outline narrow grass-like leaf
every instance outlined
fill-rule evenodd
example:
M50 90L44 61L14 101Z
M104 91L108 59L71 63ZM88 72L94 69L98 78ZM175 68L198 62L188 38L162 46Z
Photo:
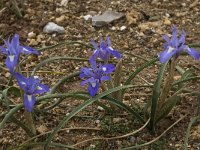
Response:
M21 108L22 108L22 106L24 105L20 104L11 109L9 111L5 116L1 123L0 124L0 130L4 127L5 123L11 118L11 116Z
M82 58L73 57L63 56L58 57L60 56L56 57L49 58L43 61L36 65L36 66L33 70L31 74L33 76L40 67L48 63L58 60L67 60L82 61L88 61L88 59Z
M130 83L138 73L139 73L144 69L152 65L157 61L158 61L158 58L154 58L156 59L153 59L147 62L142 65L129 75L128 79L125 81L124 85L126 85L130 84Z
M178 96L176 95L178 94L175 94L169 98L164 104L159 113L159 114L156 115L155 124L168 115L172 109L180 99L182 97Z
M193 80L197 80L200 79L200 76L192 76L194 77L189 77L183 80L175 81L173 84L173 86L183 83L189 81Z
M136 76L138 74L143 70L148 67L152 65L157 61L158 61L158 58L154 58L156 59L153 59L147 62L142 65L129 75L128 79L125 81L124 85L127 85L131 83L131 82ZM125 90L123 90L122 93L123 96L124 94Z
M193 124L199 120L200 120L200 116L196 116L196 117L191 118L191 120L188 126L184 140L183 150L188 150L188 140L190 135L190 131L192 127Z
M156 114L157 104L160 94L162 81L164 73L165 70L168 63L167 61L166 63L162 64L159 71L156 81L153 88L153 93L151 103L151 111L150 118L150 122L149 126L151 131L154 132L155 122Z
M17 146L14 148L7 149L10 150L18 150L23 149L29 147L40 146L44 146L45 144L45 142L33 142L29 143L22 145ZM58 143L57 143L51 142L53 143L49 143L51 144L48 146L53 147L56 149L60 148L62 149L66 148L65 149L75 150L79 150L78 149L71 146L66 145Z
M9 109L9 105L13 104L12 103L8 98L8 94L11 93L18 97L22 96L20 94L20 89L16 87L10 86L12 87L9 87L2 91L2 99L7 108L8 109Z
M74 109L68 116L64 117L64 118L54 130L50 135L47 140L45 145L44 149L47 150L51 141L56 134L70 119L85 108L89 105L103 97L112 93L126 88L130 88L134 86L132 85L125 85L127 86L122 86L113 88L106 91L100 94L93 98L87 100L83 103Z
M118 107L122 108L127 111L138 120L142 123L145 123L144 119L134 110L131 108L125 105L125 104L118 100L108 96L106 96L105 99L106 99L113 104L118 106Z
M10 118L10 122L11 121L23 129L29 136L29 137L33 137L34 136L27 126L22 122L16 119L14 116L10 116L9 120Z
M185 71L184 71L182 75L180 80L178 81L182 81L192 76L193 74L192 70L190 69ZM183 83L179 83L181 84L178 84L178 89L179 89L183 88L184 84Z
M120 86L122 78L122 60L120 60L117 64L115 70L113 79L113 83L114 87ZM112 93L113 97L118 100L122 101L122 91L117 91L119 92Z
M53 94L51 93L55 93L59 86L63 84L65 82L73 78L78 76L80 73L80 71L76 72L64 77L57 82L51 89L50 93Z

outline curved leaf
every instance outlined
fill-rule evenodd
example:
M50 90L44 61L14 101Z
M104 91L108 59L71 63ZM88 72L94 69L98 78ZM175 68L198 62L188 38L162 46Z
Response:
M155 83L153 89L153 93L151 103L151 107L150 122L150 129L153 133L154 132L155 122L156 112L157 106L157 102L159 98L160 94L162 81L165 69L168 63L167 61L166 63L162 64L160 69Z
M74 116L85 108L89 105L103 97L114 92L127 88L135 87L132 85L125 85L127 86L122 86L113 88L106 91L100 94L93 98L91 98L87 100L83 103L74 109L68 116L64 117L64 118L54 130L50 135L47 140L45 145L44 149L47 150L52 139L61 128Z

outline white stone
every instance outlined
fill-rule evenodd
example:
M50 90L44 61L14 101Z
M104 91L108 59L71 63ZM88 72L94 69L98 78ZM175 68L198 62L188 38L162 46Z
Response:
M87 20L86 21L92 18L92 15L86 15L82 17L85 19L83 20Z
M65 31L64 27L58 25L53 22L48 22L50 23L47 23L43 29L44 34L45 33L50 33L48 34L55 33L64 34L65 32Z
M36 32L35 34L32 30L32 32L28 33L28 38L32 38L36 37Z
M122 31L126 29L126 26L121 26L120 29Z

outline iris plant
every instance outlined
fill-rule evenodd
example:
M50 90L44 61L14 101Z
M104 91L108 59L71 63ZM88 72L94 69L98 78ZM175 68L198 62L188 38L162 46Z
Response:
M96 60L97 56L98 57L104 61L105 62L107 62L110 57L110 55L112 55L117 58L119 58L117 59L121 58L121 54L115 50L111 47L111 42L108 36L106 37L107 41L107 45L106 42L101 39L100 43L100 47L99 48L93 39L91 42L91 43L95 49L94 54L91 56L90 61L91 64L95 64Z
M196 60L199 59L199 55L197 51L193 48L189 48L189 46L185 45L185 37L186 35L184 31L181 34L180 38L177 38L177 30L175 26L173 26L172 29L172 36L171 40L167 37L169 36L164 35L163 37L166 42L164 45L164 51L160 53L160 62L163 63L167 61L168 61L174 54L176 59L180 54L183 51L187 52L190 55L196 59Z
M36 101L36 99L34 95L37 94L41 94L49 91L49 87L46 85L40 83L40 79L37 77L31 76L28 78L27 78L22 75L18 73L15 73L14 75L17 80L20 87L20 88L24 90L24 104L26 109L30 112L31 112Z
M38 54L40 53L36 50L28 46L24 46L20 45L19 39L19 35L17 34L16 33L12 39L11 41L9 37L7 41L5 39L4 41L5 45L4 46L0 46L0 53L2 53L6 55L7 55L6 61L6 65L8 69L9 69L11 73L13 73L16 65L18 62L18 58L19 60L20 53L31 54Z
M82 67L81 69L80 78L89 78L81 82L81 86L82 86L87 83L88 83L88 90L91 96L94 97L98 91L98 90L100 87L101 82L103 81L110 80L110 76L106 76L115 70L115 66L113 64L109 64L103 65L100 63L97 69L96 64L96 62L95 61L92 65L91 63L92 68L88 68Z
M180 54L183 51L187 52L190 55L196 59L196 60L199 59L199 55L197 51L193 48L189 48L189 46L185 45L185 41L186 33L183 31L181 34L180 38L177 38L177 30L175 26L173 26L172 29L172 36L171 41L167 35L163 36L163 37L166 42L164 45L164 51L160 53L160 62L163 63L167 61L173 56L174 56L174 54L176 59Z

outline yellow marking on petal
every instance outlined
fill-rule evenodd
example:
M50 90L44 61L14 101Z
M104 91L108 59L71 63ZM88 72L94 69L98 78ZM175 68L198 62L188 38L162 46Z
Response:
M14 60L14 55L10 55L9 58L12 63Z

